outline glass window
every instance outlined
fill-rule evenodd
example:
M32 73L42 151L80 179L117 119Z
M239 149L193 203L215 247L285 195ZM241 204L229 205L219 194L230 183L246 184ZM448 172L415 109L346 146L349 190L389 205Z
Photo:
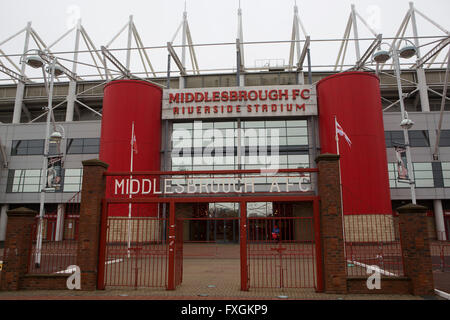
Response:
M441 163L442 169L442 171L444 183L444 187L450 187L450 162L443 162Z
M193 123L191 122L187 123L173 123L173 130L180 129L192 130L193 128Z
M10 193L35 192L40 192L41 170L37 169L12 169L8 171L7 192Z
M409 183L405 182L402 182L397 180L398 174L398 168L397 163L388 163L388 168L389 180L390 188L409 188Z
M99 152L100 140L99 138L76 138L72 139L68 139L67 142L67 154L98 154Z
M13 140L12 145L11 155L43 155L44 153L44 142L46 142L43 139L39 140Z
M439 145L441 147L450 147L450 130L441 130Z
M63 188L64 192L76 192L81 191L83 170L81 169L65 169L64 178L64 183Z
M429 142L428 131L424 130L409 130L408 135L410 142L411 147L425 147L429 146ZM396 145L401 145L405 143L403 131L385 131L385 140L387 148L392 147Z
M410 145L413 147L427 147L429 146L429 142L428 131L424 130L411 130L413 131L408 131L409 135Z

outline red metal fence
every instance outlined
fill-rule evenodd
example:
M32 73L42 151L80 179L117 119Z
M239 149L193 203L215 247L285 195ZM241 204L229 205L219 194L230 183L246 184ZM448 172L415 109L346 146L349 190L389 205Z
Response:
M248 218L248 235L247 239L249 284L249 288L315 288L317 277L315 247L314 222L312 217L284 217L280 218L272 217L266 218Z
M367 272L368 266L378 266L382 275L395 277L404 275L402 252L400 237L399 226L393 215L377 214L369 214L365 215L344 215L343 219L345 244L345 254L347 265L347 276L367 276Z
M450 272L450 241L433 241L430 246L433 271Z
M42 220L42 224L40 224L40 220L38 216L35 223L32 228L32 233L30 247L30 251L28 267L28 273L35 274L66 273L72 273L72 271L66 269L71 265L76 265L77 247L77 231L69 231L73 233L73 237L55 241L56 229L56 218L52 215L49 216L45 216ZM69 224L65 224L61 231L64 234L69 233L68 228ZM42 236L42 243L38 241L39 232ZM78 218L74 224L78 225ZM78 226L73 229L78 231Z
M175 260L175 287L181 285L183 278L183 244L184 240L183 235L183 225L182 221L178 220L177 222L176 229L176 233Z
M104 286L109 287L167 287L168 269L167 219L150 217L107 217L106 232L104 268Z

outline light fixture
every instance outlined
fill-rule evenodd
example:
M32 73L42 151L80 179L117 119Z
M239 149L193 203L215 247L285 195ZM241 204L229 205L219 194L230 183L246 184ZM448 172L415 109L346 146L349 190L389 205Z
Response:
M384 63L388 60L389 60L391 56L390 55L388 51L382 50L378 50L380 51L375 52L372 57L375 62L380 63Z
M61 141L63 137L61 133L57 131L53 132L50 136L50 142L53 143L57 143Z
M64 69L61 67L57 65L55 65L54 68L54 76L57 77L58 77L65 73ZM49 73L51 73L51 66L47 67L46 71Z
M414 123L411 119L405 118L407 119L403 119L400 124L401 127L408 130L414 125Z
M411 45L408 45L399 50L399 53L400 57L407 59L412 57L415 55L416 55L417 50L415 46Z
M25 63L30 66L37 69L37 68L41 68L44 64L45 62L41 57L32 55L34 56L29 56L25 59Z

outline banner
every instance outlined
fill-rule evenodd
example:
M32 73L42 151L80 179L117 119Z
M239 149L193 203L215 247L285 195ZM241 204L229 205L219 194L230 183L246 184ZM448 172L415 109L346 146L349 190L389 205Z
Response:
M48 158L47 179L46 188L52 188L56 190L54 191L60 190L61 186L62 176L62 156L51 156Z
M398 178L397 176L398 181L408 181L409 183L409 178L407 165L406 154L406 148L402 146L396 146L394 147L396 154L397 164L397 168Z

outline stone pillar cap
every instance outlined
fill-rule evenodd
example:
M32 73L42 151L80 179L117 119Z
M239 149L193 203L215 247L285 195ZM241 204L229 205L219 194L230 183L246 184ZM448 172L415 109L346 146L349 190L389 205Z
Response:
M91 160L86 160L82 161L82 165L85 166L101 166L105 168L106 170L109 166L110 165L98 159L89 159Z
M21 216L25 216L34 217L39 214L38 213L37 211L27 208L23 207L20 207L15 209L9 210L7 212L8 217Z
M405 205L398 208L396 210L399 214L416 213L427 213L425 212L429 209L427 207L415 204L410 203L410 204Z
M317 163L321 161L335 161L339 160L340 156L340 155L328 153L324 153L317 156L315 160L316 162Z

